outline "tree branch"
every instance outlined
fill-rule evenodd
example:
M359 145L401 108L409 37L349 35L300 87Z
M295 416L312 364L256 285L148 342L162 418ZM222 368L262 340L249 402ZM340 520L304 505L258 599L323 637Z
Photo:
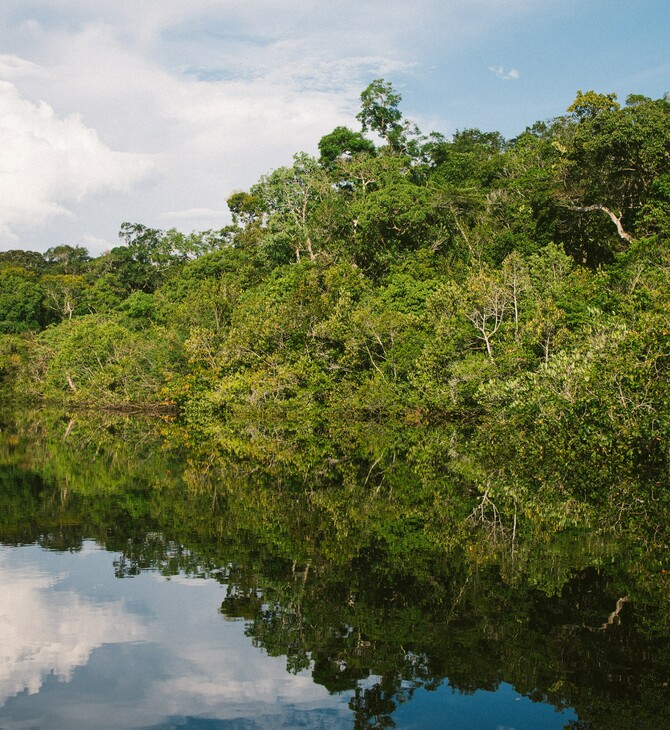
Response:
M593 204L595 205L583 206L573 206L575 205L566 206L571 210L581 212L601 211L607 214L616 227L619 237L629 243L633 243L634 241L633 237L625 231L621 223L621 217L616 216L614 212L605 206L600 204Z

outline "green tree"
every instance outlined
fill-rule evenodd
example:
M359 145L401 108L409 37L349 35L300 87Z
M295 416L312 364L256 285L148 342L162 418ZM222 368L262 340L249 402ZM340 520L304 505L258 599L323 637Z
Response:
M34 251L16 250L0 251L0 267L19 267L35 273L41 273L45 270L47 263L44 258L43 254Z
M321 138L318 144L321 164L328 168L332 168L337 158L343 156L353 156L359 154L368 154L373 155L375 152L375 147L373 143L365 138L360 132L355 132L343 126L338 126L330 133Z
M639 229L644 233L653 230L643 212L651 196L659 189L658 182L670 167L670 102L664 99L645 101L623 108L606 108L583 118L575 130L566 153L562 184L558 194L564 206L575 216L604 215L603 221L609 219L608 230L615 230L619 240L629 246Z
M50 272L54 274L75 275L81 274L85 269L87 264L91 259L88 250L81 246L60 245L48 249L44 255L45 260L49 266Z
M390 150L394 152L407 152L410 146L409 136L418 136L419 132L414 125L404 119L399 107L402 97L393 88L392 84L380 78L372 81L360 95L361 109L357 116L362 126L363 132L372 131L379 135L387 144Z
M250 226L256 224L260 224L264 216L268 211L263 199L257 195L242 191L238 191L231 194L227 200L227 204L233 216L233 220L236 225L239 222L246 226Z
M430 189L416 185L406 178L400 178L398 181L373 190L351 206L355 216L354 260L368 272L378 275L386 271L392 262L405 253L431 243L430 236L430 229L437 221L437 210Z
M0 332L7 333L16 333L39 329L49 322L49 317L44 306L45 293L36 274L19 267L7 267L0 270Z
M88 286L84 276L72 274L46 274L40 280L45 293L44 303L46 308L54 312L57 318L70 320L75 313L81 314L86 312L81 310L81 304Z
M61 398L67 393L75 401L86 403L102 403L118 405L135 403L148 404L160 401L163 373L167 365L169 338L154 331L133 332L118 322L99 315L86 315L41 332L36 341L29 376L32 384L27 389L43 388L47 396Z
M476 332L476 336L484 345L489 358L493 361L493 344L494 338L501 328L510 312L511 305L514 301L514 288L495 272L490 273L483 270L472 274L468 279L464 290L463 313L472 325Z
M613 93L609 94L602 94L592 91L583 92L579 90L575 99L572 104L568 107L567 112L572 113L579 122L591 120L603 112L614 111L620 109L620 105L617 101L617 95Z
M431 140L426 146L427 154L438 178L460 186L475 185L487 187L500 175L502 155L505 141L499 132L483 132L478 129L465 129L455 132L451 140Z
M250 189L250 195L262 201L262 207L269 212L268 233L274 243L284 243L293 249L296 261L300 261L302 252L307 252L311 261L315 259L313 214L316 207L323 199L332 194L332 189L326 173L319 165L316 159L305 153L299 153L294 156L294 164L290 167L281 167L264 177Z

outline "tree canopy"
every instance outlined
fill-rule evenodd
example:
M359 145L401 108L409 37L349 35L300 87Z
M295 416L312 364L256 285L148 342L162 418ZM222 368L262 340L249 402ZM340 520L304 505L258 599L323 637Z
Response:
M422 135L401 113L401 97L389 82L377 78L361 93L360 131L339 126L319 140L319 158L303 152L227 198L235 222L222 230L186 233L127 222L121 225L119 246L93 259L81 246L58 245L42 253L9 251L0 255L0 326L6 343L0 354L5 391L102 407L173 409L191 430L241 451L250 448L230 433L289 433L311 453L314 434L374 423L463 424L468 448L453 444L454 468L467 475L471 499L492 503L504 519L538 503L551 524L578 522L596 506L635 505L630 485L649 494L669 467L670 391L665 374L670 332L670 100L631 95L622 107L613 95L581 91L562 117L534 123L513 140L479 128ZM576 463L593 465L586 478L578 475Z

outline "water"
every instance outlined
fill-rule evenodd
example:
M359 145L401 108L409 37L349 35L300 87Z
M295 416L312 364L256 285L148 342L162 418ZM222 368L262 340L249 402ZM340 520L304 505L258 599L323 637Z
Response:
M485 730L662 728L668 725L670 663L669 596L663 544L632 545L589 533L542 535L510 543L486 532L421 519L422 500L432 504L435 498L408 468L401 473L415 488L393 482L393 493L359 482L294 479L291 473L250 468L244 460L214 457L211 450L184 449L165 435L163 426L136 421L92 422L42 415L17 423L4 422L0 447L0 728L439 728Z
M99 549L92 541L85 541L78 551L54 552L34 545L0 548L0 594L2 665L0 672L0 723L3 728L157 728L180 727L225 728L344 728L352 726L351 691L331 693L312 679L310 668L290 674L283 657L271 657L247 637L245 620L224 617L219 610L227 588L213 579L162 576L150 571L126 580L116 577L114 566L121 556ZM498 690L461 694L445 683L434 691L420 690L392 715L399 728L561 728L576 715L571 711L557 712L550 706L521 696L505 683ZM361 687L374 687L382 678L371 676L360 682Z

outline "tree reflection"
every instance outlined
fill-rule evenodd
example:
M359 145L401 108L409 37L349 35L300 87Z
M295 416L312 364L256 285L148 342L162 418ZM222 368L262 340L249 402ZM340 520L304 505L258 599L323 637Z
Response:
M307 481L301 467L263 471L225 452L186 449L166 437L164 421L71 419L46 414L16 423L6 421L0 444L0 541L7 544L37 543L51 550L78 550L86 538L119 555L113 559L117 577L129 578L145 570L209 578L227 587L220 611L227 620L244 620L246 635L270 656L285 656L287 672L310 671L314 680L332 693L351 692L350 706L357 728L393 728L396 709L412 700L419 688L430 691L445 683L460 693L497 689L503 681L533 700L576 709L580 728L662 728L670 678L670 601L661 537L641 543L639 534L608 536L605 532L540 534L522 528L513 542L487 530L463 529L456 519L470 508L455 502L438 523L429 508L451 491L449 470L440 485L435 464L419 475L416 465L426 466L429 454L414 445L414 461L385 465L384 484L364 482L378 457L350 445L333 445L342 460L327 473Z

